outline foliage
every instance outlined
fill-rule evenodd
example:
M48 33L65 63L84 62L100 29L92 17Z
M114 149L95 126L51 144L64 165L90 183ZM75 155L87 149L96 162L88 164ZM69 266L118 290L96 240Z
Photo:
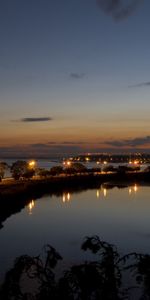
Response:
M114 166L110 165L106 166L103 168L104 173L105 172L116 172L117 170Z
M99 173L101 172L101 168L99 167L94 167L96 168L91 168L87 170L89 174L90 173L96 173L94 172Z
M50 171L50 175L55 175L53 176L58 175L63 173L63 167L59 166L55 166L51 168Z
M84 165L84 164L77 162L73 163L72 162L71 166L75 171L81 173L82 172L86 172L87 170L87 169Z
M118 166L118 173L122 173L121 174L126 172L130 172L131 170L131 172L136 171L140 171L140 166L120 166L122 165Z
M50 171L42 168L38 168L36 171L37 175L41 176L42 177L46 177L50 175Z
M71 175L76 173L76 172L75 168L71 167L67 167L66 169L65 167L64 173L68 175Z
M29 167L29 165L27 161L23 161L19 160L15 162L14 162L11 167L11 169L12 177L17 180L18 179L21 177L26 178L30 178L34 175L35 171Z
M6 162L0 162L0 178L4 178L5 172L8 168L8 166Z
M33 169L27 169L23 175L23 178L27 178L28 179L32 178L35 174L35 170Z
M25 255L19 257L15 260L14 267L7 273L3 284L0 290L0 300L50 300L57 300L61 299L70 300L100 300L118 300L129 299L132 289L140 289L139 295L138 299L150 299L150 255L144 255L133 253L121 256L115 246L101 240L96 236L92 237L87 237L82 245L82 251L90 251L96 256L96 260L87 261L81 264L71 266L60 278L55 276L55 267L62 258L56 251L54 248L48 245L44 247L44 256L40 255L36 257ZM126 288L123 283L123 276L126 271L128 277L133 275L134 281L134 286L129 286ZM21 283L26 282L26 286L28 281L34 285L37 283L35 290L29 292L27 286L25 290Z

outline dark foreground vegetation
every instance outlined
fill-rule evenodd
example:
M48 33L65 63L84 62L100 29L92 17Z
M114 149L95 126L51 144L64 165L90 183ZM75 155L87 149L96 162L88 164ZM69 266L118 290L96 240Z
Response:
M57 276L56 265L58 269L59 264L62 259L61 255L50 245L46 245L44 248L44 253L35 257L24 255L19 257L15 260L13 268L7 272L3 283L0 288L0 300L58 300L62 299L69 300L117 300L130 299L143 300L150 299L150 255L146 254L131 253L122 256L115 246L103 241L97 236L87 237L80 248L84 251L89 251L93 253L93 259L70 267Z

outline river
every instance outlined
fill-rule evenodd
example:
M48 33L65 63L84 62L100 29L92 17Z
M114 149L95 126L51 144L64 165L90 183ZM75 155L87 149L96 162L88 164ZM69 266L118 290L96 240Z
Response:
M81 253L80 247L85 236L97 235L105 241L110 242L118 246L119 250L123 253L127 253L131 251L144 252L149 252L150 246L150 186L139 186L136 184L132 186L108 189L102 186L97 189L82 191L75 193L64 192L60 197L54 196L46 195L39 199L30 199L28 205L18 213L10 217L3 223L4 227L0 231L0 252L1 280L5 273L12 265L15 258L20 255L24 254L35 255L39 254L43 246L48 243L52 245L64 258L65 263L70 264L81 261L85 254Z

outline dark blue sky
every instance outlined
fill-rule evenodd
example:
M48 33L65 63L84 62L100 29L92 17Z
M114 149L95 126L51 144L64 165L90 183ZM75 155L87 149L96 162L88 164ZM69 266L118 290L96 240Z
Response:
M37 146L39 152L49 148L55 152L63 149L88 150L114 147L121 140L120 148L131 147L132 142L137 138L143 139L143 143L135 147L149 147L148 139L150 122L149 117L150 106L149 102L150 82L150 40L149 36L150 22L150 0L141 1L134 11L126 17L116 21L113 13L105 13L98 4L102 0L1 0L0 5L0 95L1 151L5 146L9 149L20 147L28 149ZM127 4L134 1L123 1Z

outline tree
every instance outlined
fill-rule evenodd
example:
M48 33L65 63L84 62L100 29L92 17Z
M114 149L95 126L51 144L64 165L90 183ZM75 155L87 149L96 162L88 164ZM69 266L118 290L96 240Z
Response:
M110 165L109 165L105 167L104 166L103 171L107 173L108 172L116 172L117 170L114 166Z
M61 166L55 166L51 168L50 171L50 175L54 175L53 176L61 174L64 172L63 169L63 167Z
M122 256L114 245L101 240L97 235L92 237L86 237L81 248L84 251L90 251L96 258L79 264L73 265L64 271L62 275L58 276L55 269L62 257L52 246L47 245L43 248L44 252L37 256L23 255L15 259L14 266L6 274L4 281L0 288L0 299L5 300L56 300L60 299L71 300L119 300L132 299L132 290L137 297L136 299L146 300L150 299L150 255L137 253L133 252ZM130 279L125 282L126 278Z
M4 178L5 172L8 168L8 166L6 162L0 162L0 178Z
M70 175L72 175L76 173L76 172L75 168L71 167L68 167L64 170L65 174Z
M27 162L26 161L22 161L18 160L19 161L14 162L11 167L11 169L12 177L17 180L18 179L21 177L24 177L24 173L25 174L29 171L29 167Z
M76 163L72 163L71 166L75 171L79 173L86 172L87 170L87 169L82 163L74 162Z

